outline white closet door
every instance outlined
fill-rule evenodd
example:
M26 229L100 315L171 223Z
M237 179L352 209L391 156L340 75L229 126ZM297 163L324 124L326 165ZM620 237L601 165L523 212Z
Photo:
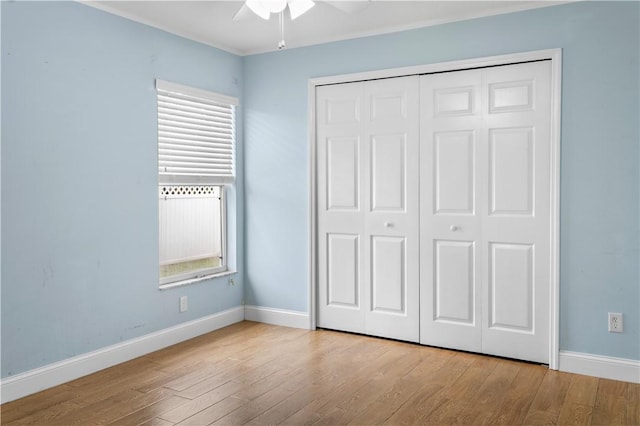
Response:
M532 63L423 76L421 82L421 293L422 300L421 343L548 363L548 332L550 271L549 258L550 212L549 200L550 180L550 62Z
M419 292L418 183L418 77L403 78L319 87L317 91L318 205L318 326L411 341L419 341Z
M317 189L318 227L318 326L334 329L365 333L365 304L363 297L365 266L364 246L367 242L365 234L365 209L363 203L362 187L363 113L364 83L341 84L317 87L317 104L316 108L318 185Z
M487 153L484 161L488 166L488 181L482 196L487 202L482 214L482 230L484 242L483 279L486 284L483 294L483 336L482 352L545 363L549 361L550 225L550 83L551 61L531 63L483 69L484 124L483 129L487 139Z
M481 352L481 267L482 235L478 216L483 207L484 200L478 196L485 165L477 161L483 149L481 94L481 72L475 70L421 76L421 129L420 175L421 189L420 197L421 211L421 343L477 352Z
M364 292L367 306L366 321L366 334L418 342L419 337L419 189L417 177L419 173L419 78L415 76L366 82L365 87L365 121L364 138L366 142L363 150L366 160L363 167L364 201L367 212L365 232L367 240L364 251L367 258L364 278L367 287Z

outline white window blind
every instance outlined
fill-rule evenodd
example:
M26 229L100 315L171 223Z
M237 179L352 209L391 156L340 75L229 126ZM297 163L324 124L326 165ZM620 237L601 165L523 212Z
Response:
M156 79L158 110L158 158L160 183L200 183L219 184L232 183L234 179L235 122L235 108L239 101L235 98Z

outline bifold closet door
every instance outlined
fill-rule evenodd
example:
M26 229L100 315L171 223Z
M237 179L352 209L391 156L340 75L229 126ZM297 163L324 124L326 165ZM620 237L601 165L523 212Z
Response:
M478 218L484 200L478 196L482 179L487 173L477 159L483 157L482 130L482 112L481 103L482 81L480 69L421 76L421 159L420 163L421 199L421 343L481 353L482 344L480 283L481 277L481 227Z
M550 219L550 61L544 61L465 71L421 76L421 158L420 162L421 202L421 343L547 363L549 353Z
M316 101L318 260L318 326L410 341L419 341L419 191L418 187L419 161L418 139L419 77L414 76L317 87Z

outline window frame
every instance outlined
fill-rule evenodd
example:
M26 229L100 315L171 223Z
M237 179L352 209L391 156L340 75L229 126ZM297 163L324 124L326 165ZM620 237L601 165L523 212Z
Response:
M226 174L218 176L186 175L162 173L158 166L158 183L157 190L164 186L197 186L202 185L218 187L220 196L220 250L221 262L220 266L200 269L164 277L159 277L159 288L162 289L189 284L232 273L229 269L228 224L227 218L228 212L227 190L231 186L235 186L237 121L236 112L239 102L237 98L162 80L156 79L156 99L157 103L156 122L158 126L157 149L157 160L160 161L160 124L159 97L161 92L171 92L204 99L228 105L232 111L231 160L231 175ZM160 248L160 223L158 219L158 251ZM158 273L160 270L160 258L158 254Z

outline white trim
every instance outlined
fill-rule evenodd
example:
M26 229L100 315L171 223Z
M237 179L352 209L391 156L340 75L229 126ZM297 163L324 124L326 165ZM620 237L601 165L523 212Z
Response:
M184 175L174 175L158 174L158 185L215 185L219 186L228 185L233 185L235 182L235 176L219 176L215 177ZM235 138L234 140L234 146L235 144Z
M548 49L536 51L516 53L487 57L466 59L454 61L397 68L371 71L339 75L314 78L309 81L315 86L368 80L434 73L437 72L448 72L460 70L493 66L506 65L522 62L551 59L556 60L561 56L561 49Z
M561 49L556 49L551 52L551 120L550 173L550 250L549 254L550 280L549 296L550 300L549 312L550 316L549 323L549 368L555 370L559 368L559 359L560 344L559 339L560 307L559 302L560 298L559 281L560 264L559 260L560 254L559 242L560 234L560 151L561 129L561 106L562 54Z
M233 270L226 270L224 271L205 276L190 279L186 280L163 284L159 286L159 290L165 290L197 283L204 281L212 280L223 277L237 274L237 271Z
M537 2L525 2L508 5L488 12L466 13L438 19L428 19L406 24L401 24L390 27L354 32L336 36L330 35L317 37L300 42L291 41L289 48L298 48L340 41L401 32L416 29L481 18L506 14L569 3L577 0L564 0L556 1L546 0ZM111 14L161 30L174 35L210 46L239 56L246 56L279 51L275 47L269 48L254 48L243 50L217 43L206 37L186 30L177 30L170 25L162 24L134 13L121 10L104 3L93 0L75 0L80 3Z
M3 379L0 383L0 402L4 403L18 399L45 389L62 384L75 379L178 343L244 320L244 310L241 305L218 313L190 321L116 344L41 367Z
M316 130L316 113L315 104L316 84L309 80L308 87L308 99L311 104L308 108L309 138L310 143L309 156L309 180L310 184L309 199L309 222L308 226L309 244L309 279L308 298L309 330L315 330L317 324L316 319L316 302L317 252L316 231L317 227L316 200L316 142L315 138Z
M565 0L559 1L543 0L535 2L519 2L499 9L486 12L466 13L453 16L436 19L428 19L410 23L400 24L389 27L381 27L369 30L358 31L336 35L329 35L310 38L303 41L293 40L287 42L287 49L292 49L342 41L397 33L424 28L458 22L525 11L545 7L555 6L577 1L579 0ZM279 51L274 47L264 48L249 49L239 54L242 56L247 56ZM412 0L415 1L425 1L423 0Z
M560 371L597 377L634 383L640 383L640 360L635 360L567 351L560 351L559 358Z
M317 224L315 213L317 195L316 172L316 158L317 142L315 138L316 86L368 80L434 73L492 66L507 65L516 63L551 59L552 87L551 99L552 107L551 149L550 228L550 259L549 320L549 369L558 369L559 339L559 225L560 221L559 210L560 171L561 101L561 71L562 49L542 50L479 58L473 58L455 61L349 74L314 78L309 80L308 110L310 111L309 130L310 173L309 224L309 298L310 307L309 311L313 318L310 319L311 329L315 329L317 280L317 258L316 254Z
M294 328L309 329L309 314L305 312L294 311L271 308L249 305L245 305L245 320Z
M156 78L155 82L156 86L156 90L163 92L174 93L192 96L194 97L207 99L216 102L235 106L239 106L239 99L236 97L230 96L207 90L192 87L159 79Z

